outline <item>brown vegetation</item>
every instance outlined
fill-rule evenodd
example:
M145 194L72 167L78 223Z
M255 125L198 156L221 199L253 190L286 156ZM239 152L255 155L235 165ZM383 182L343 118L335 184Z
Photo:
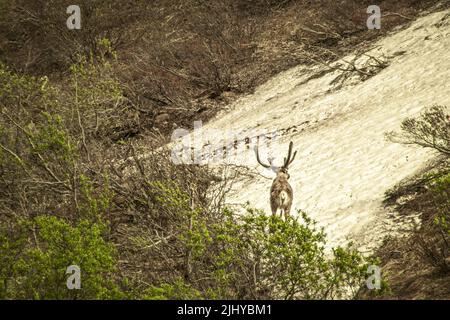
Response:
M432 189L428 187L430 178L427 179L418 179L400 187L387 200L387 205L392 207L402 215L420 215L420 223L411 235L395 238L387 238L381 248L375 253L381 260L382 275L389 285L389 291L377 297L379 299L450 299L450 290L449 286L450 276L450 234L446 233L441 226L436 223L436 219L439 215L436 209L443 201L438 199ZM448 195L446 200L448 204Z
M230 181L222 181L205 168L172 164L169 151L159 147L168 142L168 136L175 127L191 128L194 120L209 119L221 106L240 94L247 93L277 73L299 63L328 62L408 21L438 1L381 1L381 8L387 15L381 31L368 31L365 24L368 1L345 1L340 3L327 1L223 0L217 1L187 0L129 1L101 1L79 0L83 16L81 31L71 31L66 28L66 2L61 0L44 1L0 0L0 212L0 247L9 253L0 256L0 297L31 297L19 287L28 281L42 281L43 277L33 272L34 264L26 265L27 252L45 252L39 230L52 230L55 219L44 219L34 226L35 218L50 215L67 223L65 230L88 221L96 228L99 220L106 220L100 238L115 247L115 254L105 246L99 256L109 261L103 270L111 272L109 257L117 258L117 270L112 276L126 297L175 298L209 297L238 298L296 297L334 298L343 296L341 281L348 281L357 290L365 273L362 259L357 252L341 249L335 251L335 260L326 261L322 250L325 237L319 232L295 223L275 223L279 233L267 234L265 227L274 223L255 213L246 222L229 213L224 214L223 199ZM31 270L29 279L17 271L17 262ZM56 259L40 264L42 271L54 263L66 263ZM299 273L299 263L310 266L310 273ZM23 221L30 222L23 234L19 232ZM40 298L49 298L43 285ZM95 292L86 296L97 298L100 290ZM108 298L125 296L112 294Z
M249 92L275 74L299 63L327 63L335 60L356 46L368 44L376 38L409 21L439 1L384 1L380 3L383 15L382 29L368 31L366 25L368 1L360 0L339 2L327 1L265 1L235 0L206 1L196 0L160 0L151 2L140 0L121 2L107 0L94 3L86 0L78 1L82 11L82 29L75 31L66 29L66 4L63 0L35 1L0 1L3 14L0 20L0 58L16 71L37 75L47 75L57 79L64 77L68 67L77 60L80 54L85 56L102 54L101 40L106 38L119 56L113 71L126 87L125 95L136 112L131 123L124 123L117 129L124 138L155 129L167 134L176 126L190 128L194 119L209 119L221 106L240 94Z
M390 237L386 239L380 249L376 252L376 256L380 257L383 274L390 286L390 291L378 297L380 298L399 299L450 299L450 174L449 159L450 125L448 109L443 106L433 106L422 113L421 117L404 119L400 132L392 132L387 135L389 139L405 144L413 144L437 151L440 155L435 162L430 165L426 172L400 184L394 189L387 192L385 203L387 207L391 207L402 216L419 216L419 222L411 233L398 238Z

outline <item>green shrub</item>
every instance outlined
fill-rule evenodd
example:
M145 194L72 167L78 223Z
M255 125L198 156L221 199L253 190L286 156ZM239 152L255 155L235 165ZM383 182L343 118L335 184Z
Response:
M168 225L167 220L160 232L154 230L149 233L131 237L136 250L143 250L159 269L171 268L171 272L161 272L166 276L153 282L152 288L146 288L133 295L153 299L184 299L194 298L217 299L329 299L354 297L366 280L369 264L376 264L375 259L367 259L350 246L326 250L326 234L304 213L298 212L299 218L292 218L286 222L277 217L267 216L262 212L251 209L238 214L228 209L216 212L199 206L194 207L189 196L182 191L176 184L159 181L150 183L151 190L150 197L158 206L158 211L152 214L172 219Z
M16 265L17 261L21 255L27 243L27 237L22 227L11 223L1 223L0 226L0 299L8 299L14 297L14 288L11 282L17 275L19 270Z
M136 251L141 254L152 253L145 248L152 248L162 255L160 261L148 256L157 267L164 268L171 267L170 275L144 285L126 282L126 277L117 275L117 253L111 242L106 241L109 229L103 219L103 213L108 210L111 197L108 190L94 195L92 184L87 178L82 178L85 192L78 200L86 212L74 221L41 214L29 221L21 219L12 227L4 224L0 229L0 235L2 254L0 260L0 297L5 298L44 299L204 299L329 299L354 297L365 281L368 264L375 262L363 257L359 252L349 247L326 250L326 236L306 214L299 212L299 217L284 221L279 218L265 215L259 211L248 209L245 214L236 214L228 209L215 215L201 208L193 208L185 194L172 183L157 182L152 184L158 200L162 203L161 210L172 215L174 224L169 225L167 233L154 232L157 237L151 238L152 234L133 239ZM72 264L81 268L81 290L68 290L66 286L66 268Z
M116 269L115 252L114 247L103 239L102 235L105 231L105 225L82 219L73 225L59 218L52 216L41 215L28 222L20 221L20 233L17 240L4 235L8 230L1 230L1 238L7 240L2 245L2 259L1 272L3 287L3 298L26 299L88 299L111 298L120 297L120 292L113 280L113 273ZM79 266L81 271L81 290L69 290L66 285L67 276L66 271L70 265ZM15 259L8 259L3 250L7 250Z
M217 297L239 298L312 299L324 299L350 297L355 295L365 280L369 261L363 258L361 254L349 247L343 248L333 248L332 253L328 256L325 249L326 239L324 232L316 227L316 223L303 212L298 212L300 218L293 218L286 222L277 217L267 216L261 212L249 209L246 215L233 216L231 212L226 213L225 221L213 226L213 251L220 249L212 260L214 268L213 272L218 290Z
M143 295L140 298L144 300L184 300L201 299L203 295L198 291L194 289L189 285L185 283L185 281L181 279L177 279L173 284L163 284L159 287L152 287L145 290Z
M450 237L450 174L447 174L434 180L432 185L430 189L434 203L435 203L437 212L435 219L436 224Z

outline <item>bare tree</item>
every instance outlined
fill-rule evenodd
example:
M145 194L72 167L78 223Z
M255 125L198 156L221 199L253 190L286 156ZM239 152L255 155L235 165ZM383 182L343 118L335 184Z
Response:
M415 144L427 148L431 148L436 150L447 157L450 156L450 116L448 112L447 107L436 105L428 109L418 118L408 118L402 122L401 128L401 132L390 132L386 134L388 139L396 143L400 143L408 145Z

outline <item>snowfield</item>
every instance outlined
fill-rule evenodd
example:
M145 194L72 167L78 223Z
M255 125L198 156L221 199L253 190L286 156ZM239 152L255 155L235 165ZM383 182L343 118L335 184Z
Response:
M450 106L450 9L421 17L405 29L397 31L375 43L370 55L385 59L390 64L374 76L364 81L353 81L338 89L329 83L339 75L339 71L328 72L319 77L309 77L322 71L326 67L317 67L311 70L304 67L297 67L280 74L257 89L255 93L241 98L200 129L190 134L201 138L202 146L224 146L231 147L224 161L215 161L215 166L230 163L247 166L258 170L261 174L252 179L243 179L236 182L226 202L233 204L247 203L270 214L269 195L271 180L263 177L273 178L275 174L257 165L253 149L256 140L244 141L259 134L271 134L267 144L261 145L262 158L273 155L275 164L281 165L290 141L294 141L294 150L298 150L297 157L290 167L290 181L294 191L293 213L297 209L303 210L325 228L331 247L352 240L362 250L368 252L378 246L386 234L395 234L407 228L415 217L400 217L382 206L385 191L404 179L420 171L435 155L429 150L395 144L385 139L385 132L399 129L401 123L406 117L417 115L425 108L437 104ZM226 132L237 132L237 143L233 144Z

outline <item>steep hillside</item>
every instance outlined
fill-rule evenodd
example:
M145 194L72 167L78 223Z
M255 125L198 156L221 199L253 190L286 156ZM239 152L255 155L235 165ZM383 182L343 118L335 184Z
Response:
M418 172L435 155L427 150L393 144L385 139L385 133L397 129L405 117L415 115L425 108L435 104L450 105L449 67L450 55L450 11L446 10L421 17L404 30L396 32L373 44L372 49L365 54L345 57L340 62L343 67L348 68L354 60L357 68L371 72L366 78L362 77L356 72L336 70L335 65L310 68L298 67L283 73L258 88L255 93L239 100L195 133L197 148L202 145L205 162L215 165L229 164L257 168L253 147L258 135L269 135L268 144L260 146L262 154L268 153L274 157L274 163L280 165L286 153L289 141L293 141L298 154L290 169L291 179L295 194L293 207L307 212L324 227L333 246L352 239L362 250L374 249L386 235L401 231L414 221L414 217L400 217L393 211L382 206L385 191L403 179ZM242 179L236 183L228 200L229 204L241 204L247 202L270 213L268 196L272 173L269 169L251 179ZM212 153L207 151L210 147L217 150L217 157L211 162ZM227 156L220 160L223 146L228 147ZM342 74L349 76L343 82L337 83ZM370 70L369 64L377 66Z
M176 299L264 300L374 298L450 298L450 110L450 2L446 0L380 0L381 29L367 30L369 0L214 0L96 1L82 0L68 8L66 0L0 0L0 299ZM294 194L291 214L300 219L282 219L270 216L269 190L276 171L259 167L254 151L258 145L262 160L272 162L272 169L281 165L291 141L297 156L288 171ZM375 265L382 268L382 287L367 290L368 270Z

